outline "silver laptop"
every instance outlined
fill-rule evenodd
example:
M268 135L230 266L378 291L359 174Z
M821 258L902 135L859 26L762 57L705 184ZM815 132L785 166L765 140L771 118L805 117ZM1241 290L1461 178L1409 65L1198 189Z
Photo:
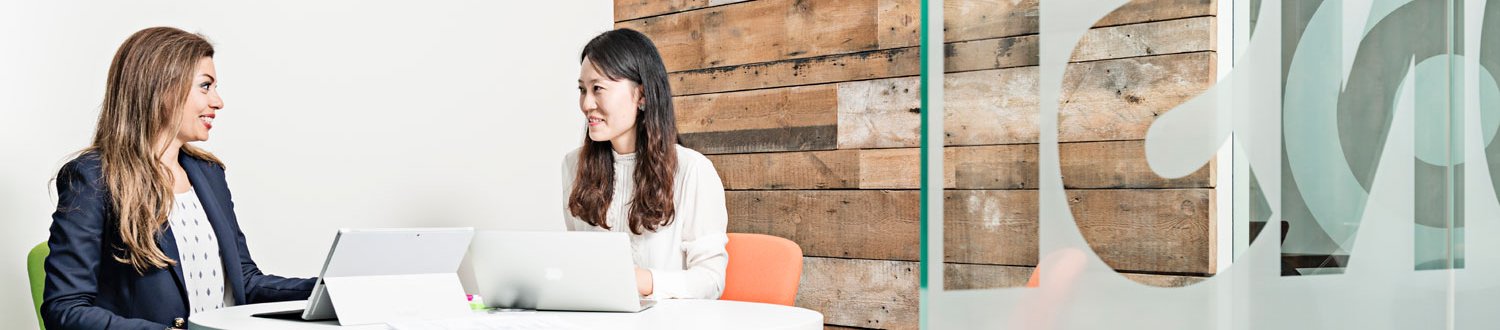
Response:
M638 312L652 307L655 301L642 299L637 290L629 237L625 233L609 232L552 232L482 231L477 233L470 252L476 283L486 306L498 308L575 311Z
M446 273L457 272L474 234L474 228L355 229L346 229L338 231L305 309L254 314L255 317L313 321L335 319L336 314L323 280L330 277Z

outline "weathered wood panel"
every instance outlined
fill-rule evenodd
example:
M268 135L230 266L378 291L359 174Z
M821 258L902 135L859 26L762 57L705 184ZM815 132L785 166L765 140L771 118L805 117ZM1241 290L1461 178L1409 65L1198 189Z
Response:
M1207 89L1214 81L1213 65L1215 56L1212 52L1191 53L1096 61L1070 64L1064 76L1059 114L1059 142L1086 141L1141 140L1156 117ZM1034 143L1038 141L1039 82L1035 66L1018 68L964 72L945 75L945 127L947 145L972 145Z
M711 0L614 0L614 20L617 22L650 16L662 15L706 7L710 5Z
M898 149L877 149L771 153L708 155L718 171L726 189L733 190L835 189L920 189L920 148L902 148ZM945 165L945 184L952 188L954 183L955 163L949 160Z
M945 44L945 72L956 72L995 69L1039 65L1039 35L1026 35L1022 36L955 42Z
M1005 69L964 72L945 75L944 83L945 123L945 145L969 145L1031 143L1038 143L1039 117L1039 90L1038 68L1033 66Z
M617 27L637 29L652 37L657 44L669 72L714 67L856 52L888 48L881 46L879 0L760 0L617 23ZM915 41L893 39L889 35L888 40L901 46L914 45Z
M830 150L836 147L837 126L818 126L744 130L723 132L706 132L682 134L678 137L681 144L705 154L743 153L818 150Z
M727 93L704 94L674 98L675 109L679 133L689 133L818 126L836 126L839 103L838 88L833 84L825 84Z
M946 262L1012 265L1036 265L1038 258L1038 192L1034 190L954 190L945 192L944 217L944 250Z
M1131 58L1070 64L1065 74L1059 112L1059 140L1064 142L1077 141L1130 140L1143 139L1147 130L1156 117L1206 90L1215 82L1215 55L1212 51L1180 54Z
M1076 222L1090 246L1108 265L1117 270L1178 273L1211 274L1215 271L1214 248L1214 226L1211 218L1213 207L1213 189L1145 189L1141 190L1068 190L1068 203Z
M1074 62L1214 50L1216 37L1214 32L1215 17L1197 17L1184 19L1091 29L1082 36L1070 60ZM945 72L957 72L1039 65L1039 40L1037 35L1018 36L954 42L945 44Z
M804 261L803 275L799 287L796 306L823 312L826 324L881 329L916 329L918 325L919 292L919 266L918 262L806 257Z
M1039 32L1039 0L944 0L944 42L963 41L1033 34Z
M1168 275L1129 273L1120 273L1126 278L1142 284L1159 287L1181 287L1197 283L1207 279L1207 277Z
M961 147L949 147L945 148L951 155L949 162L954 163L955 171L955 187L962 189L1037 189L1039 185L1038 159L1039 149L1037 144L1024 144L1020 145L1004 145ZM1068 176L1065 171L1064 178Z
M879 0L878 34L879 44L882 48L919 47L921 23L921 0Z
M728 231L767 234L787 238L799 244L807 256L899 260L917 260L919 236L919 190L788 190L784 191L726 191L726 199L729 212Z
M949 263L945 265L944 290L962 290L1024 287L1033 272L1033 267L993 265L964 264ZM1129 273L1120 273L1123 277L1141 284L1160 287L1181 287L1203 281L1207 277Z
M1064 188L1188 188L1213 187L1213 165L1209 164L1193 173L1179 178L1163 178L1156 174L1145 160L1144 141L1140 140L1061 143L1059 147L1060 165ZM954 187L961 189L1036 189L1039 178L1038 169L1039 150L1035 144L1007 145L952 147L946 148L950 155L950 162L954 163L956 183Z
M852 190L792 190L788 191L730 191L726 193L730 212L729 231L767 234L788 238L801 245L808 256L916 261L919 257L916 247L919 242L918 191ZM1068 191L1070 205L1084 237L1107 264L1124 271L1211 274L1213 270L1211 207L1211 189L1080 189ZM949 262L1029 266L1037 263L1037 192L1033 190L953 190L945 192L945 256Z
M901 148L779 153L708 155L718 168L726 188L732 190L803 189L916 189L920 187L920 148ZM1195 172L1181 178L1163 178L1156 174L1145 160L1144 140L1061 143L1059 149L1064 187L1086 189L1195 188L1214 187L1213 164L1206 165ZM1039 152L1036 144L945 147L945 187L961 189L1037 189Z
M962 290L1024 287L1028 281L1034 268L1026 266L980 265L972 264L944 263L944 290Z
M757 189L844 189L859 188L863 167L860 160L859 150L837 150L829 151L716 155L707 156L715 166L726 189L734 190Z
M839 130L838 149L862 148L883 148L920 146L921 85L919 77L897 78L838 83L839 104L838 109L838 122Z
M1059 160L1065 188L1126 188L1130 189L1149 188L1196 188L1215 187L1214 172L1216 167L1213 161L1196 171L1186 176L1178 178L1164 178L1151 169L1145 157L1145 142L1141 140L1063 143L1059 145Z
M921 165L920 148L903 148L901 149L888 149L860 150L860 157L861 169L860 176L860 189L920 189ZM951 160L952 156L944 150L944 188L954 188L956 166Z
M1204 51L1214 50L1216 41L1216 19L1212 17L1196 17L1183 19L1091 29L1081 37L1073 52L1071 61L1075 62Z
M1108 14L1095 24L1096 27L1120 25L1176 19L1180 18L1217 15L1217 0L1134 0L1125 4Z
M964 41L1037 34L1039 30L1040 0L945 0L944 14L945 42ZM1116 9L1096 23L1094 27L1102 27L1160 21L1203 16L1212 16L1216 14L1215 0L1134 0Z
M920 59L917 47L902 48L787 60L777 62L736 65L678 72L669 74L674 95L687 95L801 85L805 85L906 76L920 75Z

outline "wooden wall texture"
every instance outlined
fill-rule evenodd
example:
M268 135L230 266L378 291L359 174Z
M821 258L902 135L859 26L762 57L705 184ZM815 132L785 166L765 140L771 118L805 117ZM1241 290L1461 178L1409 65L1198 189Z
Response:
M916 329L918 320L919 199L919 0L615 0L615 27L640 30L654 39L670 73L682 144L709 155L728 190L729 231L771 234L798 242L807 256L797 305L822 312L829 327ZM1187 177L1166 180L1153 174L1144 160L1142 139L1153 118L1207 88L1215 80L1215 0L1135 0L1098 22L1077 47L1065 76L1059 120L1061 165L1069 203L1085 237L1107 263L1137 282L1160 286L1190 284L1214 272L1214 174L1210 165ZM953 289L1006 287L1024 285L1038 259L1038 0L950 0L945 4L946 110L946 288Z

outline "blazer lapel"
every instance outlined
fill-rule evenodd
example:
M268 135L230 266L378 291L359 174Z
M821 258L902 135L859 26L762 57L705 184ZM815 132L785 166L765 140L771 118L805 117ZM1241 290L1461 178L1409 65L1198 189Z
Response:
M210 179L211 164L207 162L182 154L180 158L180 162L187 173L190 181L200 201L217 238L222 265L226 282L226 294L231 295L236 305L246 304L245 288L237 242L238 236L227 210L216 193L217 181Z
M166 256L174 260L178 260L178 262L171 263L167 269L174 280L176 284L178 293L182 300L182 306L188 306L188 299L180 259L180 253L175 242L176 238L169 224L165 231L157 239L158 245Z

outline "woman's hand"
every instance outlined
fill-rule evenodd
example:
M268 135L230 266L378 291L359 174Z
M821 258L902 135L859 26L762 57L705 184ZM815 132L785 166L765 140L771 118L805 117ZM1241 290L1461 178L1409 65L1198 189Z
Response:
M654 289L651 270L638 267L635 270L636 276L636 280L639 294L642 296L650 296L654 291Z

